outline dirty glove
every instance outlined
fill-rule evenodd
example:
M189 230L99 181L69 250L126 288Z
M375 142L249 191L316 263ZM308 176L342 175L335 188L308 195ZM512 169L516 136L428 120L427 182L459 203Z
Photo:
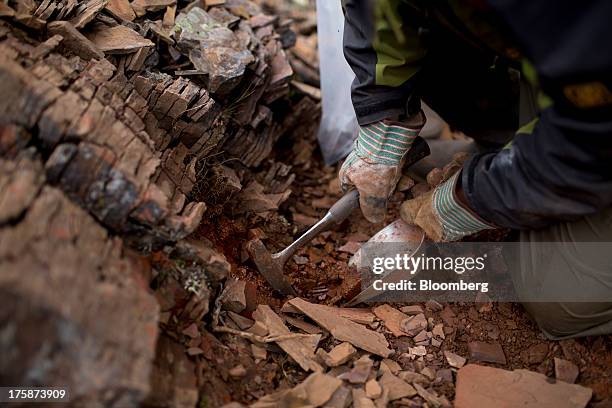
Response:
M419 225L434 242L455 241L485 229L492 229L496 227L481 219L470 209L459 201L456 192L456 186L460 171L433 190L415 198L404 202L401 207L400 212L401 218L408 223Z
M425 118L422 112L414 117L410 124L385 120L362 126L353 147L353 151L349 155L340 170L339 174L342 190L347 191L352 185L360 192L360 207L365 218L371 222L378 223L383 221L386 212L387 202L401 176L401 172L405 157L411 146L425 122Z

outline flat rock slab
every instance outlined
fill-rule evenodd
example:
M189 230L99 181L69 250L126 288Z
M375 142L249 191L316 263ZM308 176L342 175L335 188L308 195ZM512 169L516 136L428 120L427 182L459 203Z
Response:
M489 367L469 364L458 371L456 387L455 408L493 407L502 408L581 408L585 407L591 398L593 392L586 387L553 380L541 374L522 369L511 371Z
M377 317L367 308L342 308L324 305L318 305L321 309L345 318L354 322L367 325L373 323ZM281 309L281 312L285 313L304 314L301 310L291 305L290 302L286 302Z
M333 313L329 313L328 307L310 303L300 298L295 298L287 302L292 306L298 309L312 319L331 333L333 337L341 341L345 341L350 343L357 347L385 358L392 354L393 350L389 349L387 341L383 335L374 331L370 330L359 324Z
M288 354L306 371L314 371L318 372L323 371L323 367L317 363L314 353L321 335L313 335L309 338L296 338L279 341L277 343L279 347ZM256 321L263 323L268 329L270 335L275 336L289 335L291 333L282 320L268 305L259 305L253 315Z
M155 45L153 42L143 37L135 31L125 26L121 25L110 27L98 23L88 37L98 49L108 54L123 54L135 52L143 47L151 47Z

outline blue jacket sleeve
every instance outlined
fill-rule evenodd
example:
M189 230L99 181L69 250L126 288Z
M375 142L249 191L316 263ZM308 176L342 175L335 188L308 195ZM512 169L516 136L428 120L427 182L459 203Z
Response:
M587 5L577 2L535 2L508 0L491 1L505 18L521 42L528 57L536 68L542 90L553 99L553 106L543 110L532 134L518 134L511 147L500 152L476 156L467 162L462 173L462 187L469 205L484 219L499 226L520 229L543 227L557 221L570 220L594 213L612 205L612 56L608 49L612 28L609 20L612 15L612 1L593 1Z

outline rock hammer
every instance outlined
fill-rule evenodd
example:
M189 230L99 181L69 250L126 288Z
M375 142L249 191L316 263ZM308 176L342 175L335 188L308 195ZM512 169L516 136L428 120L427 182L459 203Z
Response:
M274 254L270 253L260 239L255 238L246 243L246 249L257 268L274 290L284 295L296 295L297 293L283 273L284 265L296 251L312 240L319 234L343 222L351 213L355 209L359 207L359 194L357 190L351 190L336 202L321 219L290 245L281 251ZM406 157L405 166L410 166L430 153L427 143L421 138L417 137Z

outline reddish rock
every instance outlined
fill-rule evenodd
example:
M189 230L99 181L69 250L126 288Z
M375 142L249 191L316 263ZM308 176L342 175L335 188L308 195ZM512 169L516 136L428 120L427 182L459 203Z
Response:
M409 319L409 316L408 316L394 308L389 305L385 304L372 309L377 318L381 319L386 327L395 337L404 336L408 334L401 329L401 324L403 320Z
M504 365L506 364L506 358L503 349L499 343L488 343L476 341L468 343L468 347L469 355L471 361L478 361L496 363Z
M590 389L577 385L554 381L541 374L526 370L519 370L509 371L495 368L469 364L458 371L454 404L456 408L494 407L501 408L513 408L517 407L530 408L581 408L585 407L593 395Z
M577 366L570 361L554 357L555 371L555 378L561 381L563 381L571 384L575 382L579 374L579 370Z

